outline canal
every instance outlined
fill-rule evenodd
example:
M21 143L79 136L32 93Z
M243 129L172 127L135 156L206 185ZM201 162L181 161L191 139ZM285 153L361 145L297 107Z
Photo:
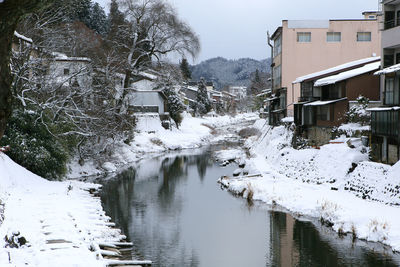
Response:
M222 167L212 159L215 148L193 150L142 161L111 178L103 180L102 201L106 212L134 245L131 253L134 258L153 260L153 266L205 266L209 267L260 266L400 266L400 257L381 245L357 240L353 242L350 237L339 238L336 233L315 221L302 221L294 219L290 214L274 209L262 203L257 202L250 204L244 199L236 197L220 188L216 181L221 175L229 175L238 167L234 164Z

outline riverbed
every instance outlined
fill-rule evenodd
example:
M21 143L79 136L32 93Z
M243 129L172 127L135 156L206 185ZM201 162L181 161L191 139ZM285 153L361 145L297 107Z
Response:
M133 258L153 260L153 266L316 266L400 266L400 256L382 245L358 240L353 241L350 236L340 237L330 229L311 219L298 220L278 207L268 206L260 202L250 203L223 190L216 182L221 175L230 175L238 167L234 162L222 168L212 155L221 147L214 146L197 150L189 150L141 161L113 177L103 180L102 202L105 211L134 245L130 252Z

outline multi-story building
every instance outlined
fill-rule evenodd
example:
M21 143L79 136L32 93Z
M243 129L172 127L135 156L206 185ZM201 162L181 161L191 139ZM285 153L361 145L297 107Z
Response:
M318 146L328 143L332 136L332 131L333 127L338 127L343 123L347 122L346 114L349 110L350 102L354 102L362 96L375 102L380 100L379 79L374 73L380 68L380 57L372 57L347 63L332 68L298 78L296 81L301 83L301 102L295 104L294 121L296 125L297 132L300 133L310 141L310 143Z
M382 52L383 56L382 61L383 69L375 74L381 75L381 89L383 101L383 106L379 108L370 109L371 113L371 128L372 134L371 138L372 156L373 160L386 163L393 164L397 162L400 158L400 0L382 0L382 8L384 16L384 20L382 32Z
M271 37L273 42L272 57L272 88L275 95L276 106L278 110L271 110L272 118L271 125L284 116L293 116L294 103L298 102L298 98L300 95L300 85L292 83L296 78L304 75L359 59L375 56L379 56L381 52L379 26L377 12L365 12L363 19L308 20L282 20L282 26L278 27Z

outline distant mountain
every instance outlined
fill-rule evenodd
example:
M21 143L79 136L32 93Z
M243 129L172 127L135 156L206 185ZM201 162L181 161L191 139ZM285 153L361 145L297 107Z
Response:
M258 69L260 73L270 73L270 59L266 59L260 61L248 58L244 58L236 60L229 60L222 57L217 57L202 62L196 65L191 66L192 76L193 80L199 80L202 76L208 81L213 81L217 88L220 89L227 85L248 86L250 85L250 81L253 73Z

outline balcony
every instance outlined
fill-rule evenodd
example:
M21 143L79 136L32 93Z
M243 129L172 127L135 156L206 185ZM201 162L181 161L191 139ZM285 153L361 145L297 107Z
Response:
M395 27L400 26L400 18L396 18L398 19L389 20L384 22L384 30L387 30Z
M320 97L304 96L300 96L302 97L298 97L298 101L299 103L303 102L307 102L320 100Z

